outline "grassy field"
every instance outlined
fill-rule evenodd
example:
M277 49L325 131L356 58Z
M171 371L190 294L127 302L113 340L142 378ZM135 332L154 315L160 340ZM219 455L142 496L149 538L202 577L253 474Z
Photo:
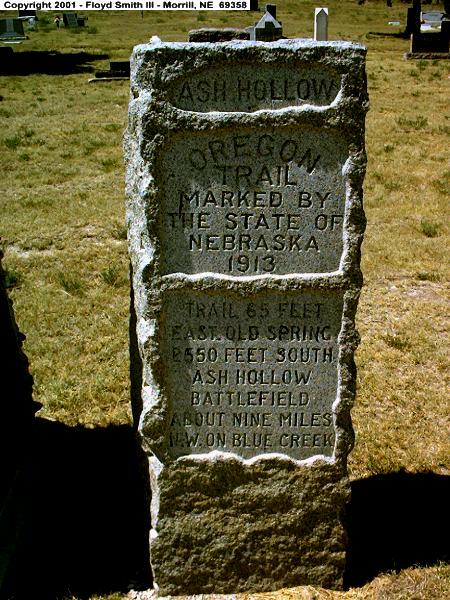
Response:
M25 347L35 381L34 396L43 406L38 416L70 425L93 427L131 423L128 376L128 324L129 302L128 262L124 218L124 171L122 159L122 134L127 122L128 81L88 84L86 65L98 69L108 68L108 60L128 59L133 46L157 35L166 41L187 39L189 29L207 26L246 26L255 22L256 13L216 12L113 12L90 12L85 30L55 29L52 13L42 13L38 28L15 52L39 51L37 66L29 62L26 73L0 77L1 242L5 253L4 262L18 323L27 336ZM404 61L408 40L368 33L398 33L405 25L406 5L396 1L390 10L383 1L370 1L361 7L353 0L330 0L330 38L362 42L368 46L368 79L371 108L367 121L368 167L365 186L365 206L368 224L363 250L364 287L357 316L362 342L356 356L358 368L358 399L352 414L358 442L348 461L351 480L401 471L450 475L448 404L448 202L450 189L449 140L449 60ZM442 565L377 576L369 585L340 594L305 588L243 598L282 599L443 598L450 593L450 570ZM315 1L277 0L278 14L287 37L312 37ZM77 63L80 72L47 74L56 65L55 52L70 54L62 62ZM401 21L401 27L389 26L388 21Z

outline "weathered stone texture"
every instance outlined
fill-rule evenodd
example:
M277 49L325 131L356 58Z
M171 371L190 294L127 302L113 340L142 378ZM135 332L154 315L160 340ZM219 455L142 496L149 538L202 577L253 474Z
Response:
M339 587L345 560L345 539L341 519L342 507L348 499L348 486L342 472L336 466L317 463L306 469L300 469L291 460L267 459L248 465L236 459L218 459L214 461L193 462L184 460L167 467L158 479L161 501L157 536L151 547L151 560L161 594L193 593L230 593L239 590L267 591L304 584L311 584L331 588Z
M333 588L341 587L346 539L341 517L347 497L346 458L354 442L350 411L354 398L356 377L353 356L359 340L354 321L361 285L360 250L365 224L362 202L362 184L365 170L364 119L368 107L364 66L365 48L347 43L290 40L271 43L240 42L184 44L155 42L135 49L131 64L131 94L128 131L124 140L127 165L127 214L139 357L135 368L142 380L141 398L135 403L143 445L148 453L152 491L151 559L155 585L161 594L226 593L249 590L260 591L308 583Z

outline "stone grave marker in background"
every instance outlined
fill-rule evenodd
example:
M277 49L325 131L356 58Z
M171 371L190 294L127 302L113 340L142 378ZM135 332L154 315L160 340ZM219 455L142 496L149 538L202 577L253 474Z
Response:
M76 13L63 13L63 22L66 27L71 28L78 28L79 26L77 15Z
M18 17L20 18L27 19L31 17L33 17L37 19L37 10L19 10L18 13Z
M132 360L132 370L141 381L141 394L134 398L134 413L140 413L139 432L148 457L152 490L150 550L155 586L161 595L271 590L305 583L340 589L345 561L345 533L342 518L349 492L345 461L354 441L350 415L356 386L353 355L359 341L354 322L361 285L360 250L365 224L362 202L362 186L365 169L364 122L367 106L364 47L348 43L289 40L267 43L237 41L216 44L162 43L159 39L135 48L131 64L131 95L125 149L127 168L127 209L138 357Z
M315 8L314 31L314 41L328 41L328 8Z
M405 33L410 34L420 33L420 26L421 28L420 17L421 7L420 2L413 1L413 6L407 9L407 22L406 26Z
M267 42L271 41L275 41L283 37L282 26L281 22L277 21L276 16L276 5L266 5L266 11L260 20L252 27L248 28L250 32L250 39L254 41L263 41Z
M450 45L449 40L449 36L440 32L433 33L420 33L411 35L410 44L410 57L415 54L429 53L434 59L436 53L442 53L446 59L448 58L449 48Z
M5 41L25 40L26 38L24 31L23 25L23 21L17 18L8 18L4 19L0 19L0 40Z

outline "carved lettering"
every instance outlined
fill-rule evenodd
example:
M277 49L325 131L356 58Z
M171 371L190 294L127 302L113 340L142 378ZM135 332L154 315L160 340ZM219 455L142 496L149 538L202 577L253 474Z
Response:
M345 217L345 180L343 169L349 152L341 139L325 132L319 138L306 130L286 133L262 133L258 131L236 135L218 134L213 137L199 133L187 143L185 139L172 140L165 162L165 184L159 216L161 229L163 273L180 272L190 273L216 272L239 277L249 275L286 274L294 272L331 272L339 269L343 250L343 229ZM174 170L181 160L185 166L179 173Z
M172 363L167 382L174 406L170 421L169 447L174 456L218 450L235 453L247 459L261 452L282 452L297 458L306 458L315 454L331 455L334 447L333 405L337 391L337 347L343 298L340 292L292 294L270 292L263 300L213 296L207 299L194 293L171 295L165 307L166 314L163 353Z
M188 79L175 82L170 93L171 100L174 105L184 110L207 111L239 111L250 112L264 108L281 108L287 106L300 106L304 104L329 105L334 101L341 87L340 76L325 68L306 66L300 71L282 63L274 65L259 65L257 78L251 66L240 65L238 72L228 65L223 65L218 74L217 70L211 69L205 75L205 69L198 73L192 73Z

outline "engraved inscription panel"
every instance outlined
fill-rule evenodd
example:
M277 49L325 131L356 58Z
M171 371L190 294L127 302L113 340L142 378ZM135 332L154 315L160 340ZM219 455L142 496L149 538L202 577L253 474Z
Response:
M290 106L300 106L306 104L323 106L330 105L335 99L341 87L340 75L319 65L287 65L283 63L259 64L256 71L254 65L248 64L230 65L222 65L220 69L214 68L204 69L174 83L169 93L169 99L173 105L184 110L202 112L216 111L229 112L252 112L263 109L277 109Z
M232 453L247 459L261 454L281 453L300 460L317 455L333 456L335 437L331 407L336 399L338 382L338 336L340 331L343 301L341 291L309 291L292 293L270 292L250 298L229 294L171 293L165 301L162 329L162 354L166 367L164 371L164 387L170 399L171 413L167 444L170 454L175 458L185 455L206 453L216 450Z
M172 134L163 153L161 180L163 184L159 212L159 230L162 252L161 264L162 274L213 272L235 276L300 273L322 273L338 271L343 251L343 230L345 206L346 181L343 173L349 150L341 136L331 133L292 128L288 130L264 128L228 133Z

